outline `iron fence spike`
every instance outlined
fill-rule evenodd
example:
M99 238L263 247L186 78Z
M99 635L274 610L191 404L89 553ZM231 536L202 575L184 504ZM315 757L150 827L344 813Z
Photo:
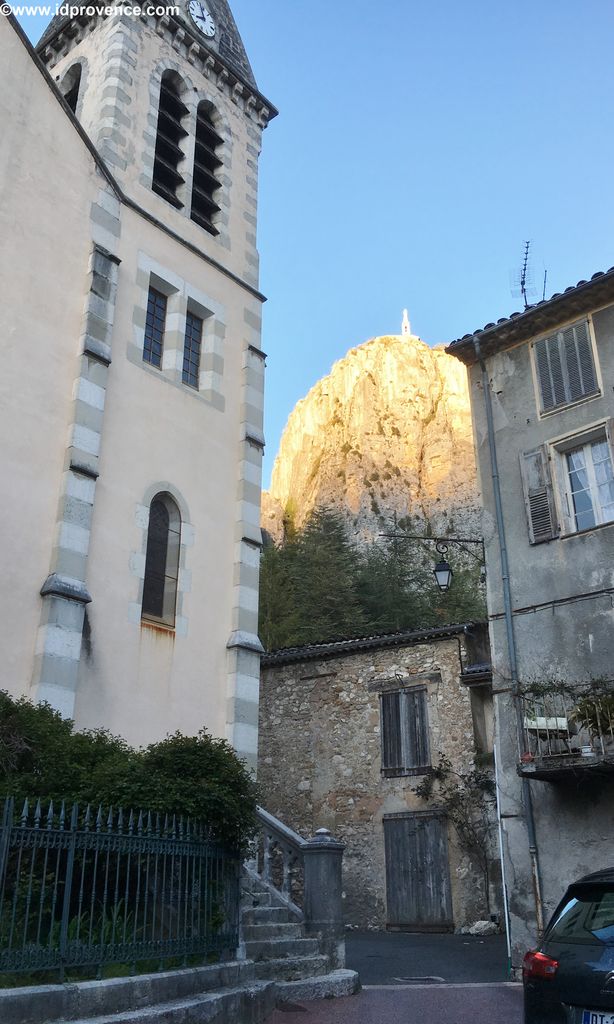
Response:
M74 802L72 807L71 818L71 830L76 831L78 824L79 806L77 802Z
M39 830L42 814L40 797L37 801L34 814L34 828Z
M103 805L99 804L98 810L96 818L96 831L99 832L102 830L103 817L102 806Z
M143 830L143 813L141 809L139 812L137 824L137 833L142 836Z
M107 820L107 831L112 831L113 825L113 808L110 804Z
M150 811L148 811L147 816L147 834L150 835L152 834L152 815Z
M120 834L123 834L124 826L124 819L123 810L120 806L117 821L117 829Z
M50 800L47 816L47 824L46 826L49 831L53 828L54 814L54 807L53 800Z
M132 835L134 830L134 813L131 808L129 816L128 829L129 835Z
M25 798L23 806L21 816L21 826L26 827L28 822L29 812L29 803L28 798Z
M91 825L91 806L88 802L86 809L84 820L84 831L89 832Z
M62 830L64 829L65 821L65 802L66 801L62 800L60 809L59 824L59 829Z

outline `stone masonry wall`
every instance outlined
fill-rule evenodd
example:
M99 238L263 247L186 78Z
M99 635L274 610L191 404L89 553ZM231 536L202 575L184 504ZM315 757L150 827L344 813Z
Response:
M380 706L376 683L381 680L415 676L417 683L426 682L431 760L436 763L440 752L446 754L457 769L467 769L473 765L474 741L469 691L460 681L459 640L455 637L418 644L348 652L336 656L263 667L261 682L259 758L259 783L265 808L307 837L323 826L346 845L344 860L344 900L346 924L362 928L383 928L386 924L386 882L383 815L442 806L436 795L428 805L414 792L423 776L387 778L381 774ZM481 872L459 846L453 827L449 826L449 856L454 924L457 929L487 916Z

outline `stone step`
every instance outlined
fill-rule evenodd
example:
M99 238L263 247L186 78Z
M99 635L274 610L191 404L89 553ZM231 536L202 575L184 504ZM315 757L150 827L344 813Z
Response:
M300 1002L321 999L328 999L349 996L354 994L360 990L360 980L357 972L345 969L340 969L327 974L311 977L305 977L299 980L280 982L276 985L278 1004Z
M271 939L259 941L249 941L245 943L246 958L256 961L267 959L276 959L282 957L308 955L315 954L319 951L317 939L294 938L290 939Z
M254 964L255 976L261 980L290 981L326 974L329 967L328 957L324 955L313 955L300 957L288 957L276 959L263 960Z
M271 939L284 939L303 938L303 933L302 924L295 922L281 922L277 921L272 923L266 923L244 924L243 929L243 937L245 942L259 941Z
M258 892L244 891L242 898L242 906L247 908L262 907L268 907L273 905L272 895L268 892Z
M240 987L204 993L189 998L103 1016L72 1020L70 1024L195 1024L246 1024L263 1024L274 1010L276 984L268 981L255 981ZM57 1024L69 1024L66 1020Z
M242 910L241 918L244 926L249 925L257 925L269 923L297 923L296 915L292 914L289 910L283 907L269 906L259 906L257 907Z

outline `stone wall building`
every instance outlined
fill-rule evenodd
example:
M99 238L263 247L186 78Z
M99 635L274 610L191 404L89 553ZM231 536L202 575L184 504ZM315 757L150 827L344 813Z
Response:
M204 725L255 764L260 647L257 626L264 361L256 236L258 158L263 130L276 111L259 92L227 0L208 0L207 9L181 0L174 13L108 16L93 9L54 18L34 52L13 17L0 18L0 170L0 277L7 288L1 310L3 370L0 386L0 462L5 489L0 626L4 688L47 701L82 727L105 726L136 744L156 740L176 728L192 734Z
M501 798L501 826L514 963L517 968L573 879L611 865L614 824L614 684L613 676L614 594L614 269L610 270L455 342L448 349L468 366L486 550L488 615L493 661L496 748Z
M445 931L471 924L499 910L496 835L490 830L490 909L485 897L484 878L478 865L461 845L436 789L430 801L420 800L415 789L444 753L458 772L470 771L478 754L486 764L491 746L490 669L483 625L460 625L289 649L265 655L262 662L258 777L270 811L307 836L322 826L346 844L343 886L346 924L358 927Z

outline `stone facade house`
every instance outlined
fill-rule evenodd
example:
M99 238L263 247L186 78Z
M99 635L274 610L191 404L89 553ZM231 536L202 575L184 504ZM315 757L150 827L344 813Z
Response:
M468 925L499 910L494 815L489 804L488 864L490 877L490 900L486 899L484 875L472 855L461 844L436 786L431 800L422 800L415 791L444 753L458 773L472 770L477 755L487 764L491 734L490 667L484 625L459 625L288 649L265 655L262 661L258 776L270 811L306 835L324 827L345 844L343 885L345 924L357 927L444 931Z
M175 9L155 14L99 13L93 8L54 18L34 51L13 17L0 17L1 278L7 287L2 306L3 371L0 386L0 463L5 490L0 609L1 685L13 693L47 701L82 727L104 726L137 744L155 740L176 729L191 733L205 725L256 764L260 642L257 627L264 361L256 236L259 155L263 130L276 111L259 91L227 1L208 0L207 9L181 0Z
M493 664L496 752L501 803L501 830L513 957L516 968L567 887L577 876L611 865L614 828L614 742L613 649L614 623L614 460L612 427L614 411L614 271L610 270L451 344L448 349L468 366L486 548L488 615Z

